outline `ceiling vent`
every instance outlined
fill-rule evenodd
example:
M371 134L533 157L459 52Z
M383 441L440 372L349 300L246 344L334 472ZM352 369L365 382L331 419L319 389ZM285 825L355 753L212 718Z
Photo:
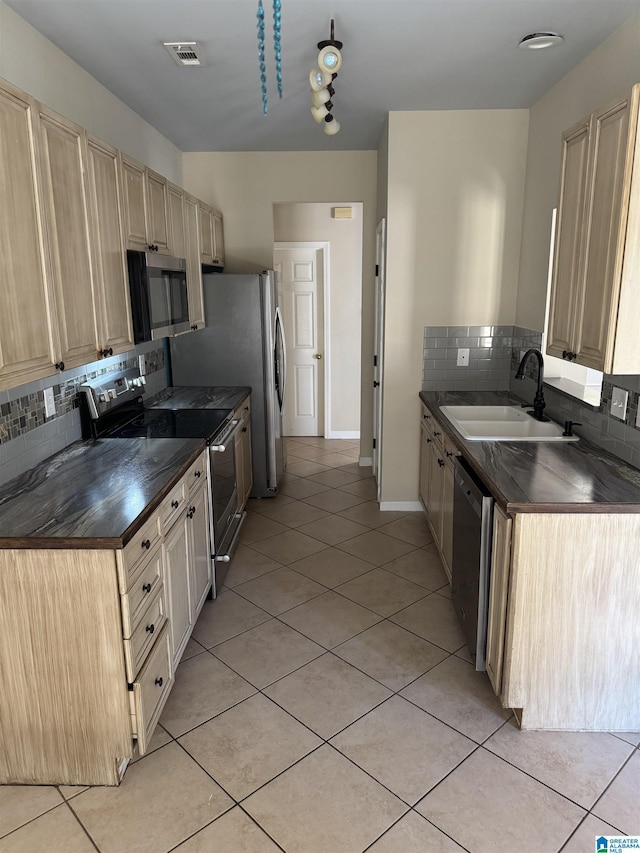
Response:
M175 61L180 66L205 66L206 64L200 47L196 41L186 41L184 42L175 42L163 43Z

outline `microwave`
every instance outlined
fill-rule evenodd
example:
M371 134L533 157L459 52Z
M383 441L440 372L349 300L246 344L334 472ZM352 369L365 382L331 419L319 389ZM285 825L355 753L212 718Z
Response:
M190 327L186 274L186 260L151 252L127 250L127 259L134 340L136 344L161 338L187 331Z

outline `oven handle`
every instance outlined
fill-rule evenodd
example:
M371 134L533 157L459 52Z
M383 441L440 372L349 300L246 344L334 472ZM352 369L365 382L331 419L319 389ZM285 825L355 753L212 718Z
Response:
M240 419L234 419L231 423L229 427L221 437L219 440L220 444L211 445L209 449L213 452L225 452L226 448L225 444L230 438L234 437L241 423Z
M230 562L232 556L235 549L236 543L240 534L242 526L247 516L247 512L245 511L236 514L236 518L241 517L232 539L227 549L227 553L222 555L215 555L214 558L216 562Z

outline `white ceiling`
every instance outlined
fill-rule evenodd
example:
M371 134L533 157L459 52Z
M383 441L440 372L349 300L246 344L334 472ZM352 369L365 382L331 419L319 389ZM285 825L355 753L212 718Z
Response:
M612 32L640 9L640 0L302 0L281 0L284 98L277 98L272 40L272 0L265 0L269 113L263 116L259 80L256 20L257 0L4 0L12 8L183 151L220 151L376 149L386 114L395 110L527 108ZM335 83L334 114L341 124L340 134L328 138L311 118L308 75L317 57L316 42L328 38L331 18L335 18L335 37L344 42L342 68ZM162 45L163 41L197 40L209 61L206 68L179 68ZM524 51L517 46L521 36L540 30L559 32L565 39L561 46L544 51Z

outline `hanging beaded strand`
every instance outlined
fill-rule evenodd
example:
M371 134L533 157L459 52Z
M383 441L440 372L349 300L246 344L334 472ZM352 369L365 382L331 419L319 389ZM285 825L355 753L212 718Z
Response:
M268 110L267 86L265 55L265 31L264 10L262 0L259 0L258 5L257 17L258 45L258 51L260 72L261 88L263 108L263 114L267 116Z
M283 97L282 76L281 36L281 0L273 0L273 35L276 73L277 87L280 99Z

